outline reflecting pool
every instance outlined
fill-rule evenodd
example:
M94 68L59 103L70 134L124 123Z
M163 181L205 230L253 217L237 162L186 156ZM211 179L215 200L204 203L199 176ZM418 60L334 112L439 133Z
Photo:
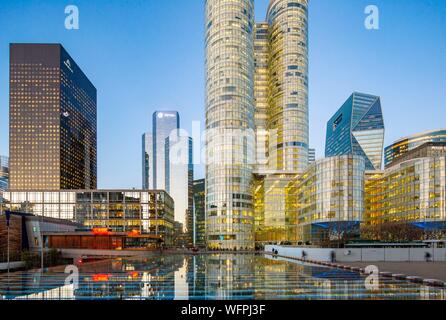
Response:
M270 256L251 254L207 254L202 255L162 255L149 258L108 260L80 266L78 277L73 273L67 280L68 274L64 272L66 268L56 268L46 272L19 272L0 275L0 299L27 299L42 300L75 299L99 299L198 300L233 300L346 299L408 299L412 300L427 299L446 299L445 289L429 287L392 279L380 278L378 283L371 283L366 277L354 272L311 265Z

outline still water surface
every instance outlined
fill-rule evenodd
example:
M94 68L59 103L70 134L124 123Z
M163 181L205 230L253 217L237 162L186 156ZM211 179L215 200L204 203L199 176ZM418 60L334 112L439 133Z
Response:
M170 300L174 299L187 300L233 300L338 299L408 299L412 300L427 299L446 299L445 289L433 288L402 281L380 278L379 287L372 287L363 275L353 272L305 264L298 262L264 255L248 254L212 254L194 256L172 255L157 256L141 259L118 259L89 264L79 268L79 283L65 283L67 276L64 272L64 268L57 268L43 273L39 271L11 273L9 277L5 274L0 276L0 299L68 300L77 299L127 299Z

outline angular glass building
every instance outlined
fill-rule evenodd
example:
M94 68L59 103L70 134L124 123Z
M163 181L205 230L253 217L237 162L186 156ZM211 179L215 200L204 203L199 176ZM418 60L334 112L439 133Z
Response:
M20 192L4 192L4 209L15 212L28 213L49 218L63 219L82 224L88 229L103 228L115 232L134 232L138 234L150 234L158 236L168 245L172 244L174 216L174 201L165 191L131 190L88 190L38 191L24 190Z
M251 189L254 155L254 80L254 0L205 0L206 96L206 230L208 247L223 249L254 249L252 199Z
M382 166L384 139L384 124L380 98L372 95L354 92L343 105L327 123L325 157L350 154L360 155L364 157L366 161L366 168L369 170L380 170Z
M0 156L0 192L8 190L9 186L9 161L8 157L2 156Z
M417 148L426 143L446 143L446 129L441 129L437 130L433 130L425 132L412 135L398 140L391 145L385 148L385 167L387 168L392 166L398 162L405 154Z
M97 180L97 90L72 58L60 44L10 44L10 190L27 190L96 189Z

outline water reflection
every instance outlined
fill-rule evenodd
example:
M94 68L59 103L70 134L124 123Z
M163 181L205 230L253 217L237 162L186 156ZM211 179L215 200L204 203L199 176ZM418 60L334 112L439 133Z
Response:
M212 254L208 255L184 256L180 255L160 256L143 259L118 259L91 264L81 267L78 287L73 284L65 285L66 275L63 268L55 269L45 273L37 272L21 272L0 276L0 299L31 299L40 300L63 299L103 299L204 300L213 299L217 300L228 299L252 300L265 299L269 300L282 299L442 299L446 299L445 290L418 285L407 282L390 279L382 279L378 290L370 290L365 288L365 278L358 273L309 265L283 259L251 254Z

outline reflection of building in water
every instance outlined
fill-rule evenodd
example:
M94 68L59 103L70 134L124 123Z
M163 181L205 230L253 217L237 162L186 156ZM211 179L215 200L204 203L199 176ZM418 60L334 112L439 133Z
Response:
M187 300L189 296L187 278L187 258L184 258L183 263L183 264L179 269L174 272L174 278L175 282L174 289L174 299L177 300Z
M195 255L190 257L187 261L187 282L189 287L188 292L189 290L189 298L193 298L198 299L205 297L207 295L206 288L206 270L205 265L206 267L205 259L206 259L204 255Z
M206 280L206 297L219 300L228 299L252 299L254 292L254 268L256 257L252 255L216 254L207 256L205 260Z

